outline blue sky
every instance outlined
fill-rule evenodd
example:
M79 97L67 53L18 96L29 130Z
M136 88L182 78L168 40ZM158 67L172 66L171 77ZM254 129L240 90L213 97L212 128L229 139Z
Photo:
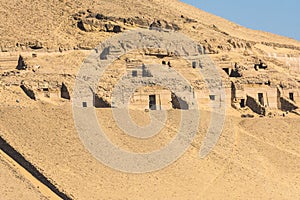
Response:
M219 16L246 27L257 30L261 30L274 33L296 39L300 41L300 0L287 0L283 1L279 0L253 0L249 1L245 0L180 0L186 3L190 4L203 10L208 12Z

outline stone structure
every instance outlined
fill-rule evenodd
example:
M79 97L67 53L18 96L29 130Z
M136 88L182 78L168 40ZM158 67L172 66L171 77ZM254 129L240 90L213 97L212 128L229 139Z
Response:
M247 106L254 112L258 114L263 115L267 114L267 110L277 110L279 109L285 111L291 111L297 109L298 107L297 103L300 101L299 94L299 88L296 86L291 86L291 88L282 88L282 86L278 86L273 84L269 81L261 80L257 82L253 82L249 79L245 79L240 81L235 80L232 84L232 89L231 93L232 99L232 106L237 109L245 108Z
M288 81L283 84L276 79L273 79L271 68L260 59L258 64L251 63L246 68L244 63L241 65L234 62L228 63L228 59L224 55L224 65L216 68L222 76L222 80L216 80L212 74L207 75L207 69L214 68L215 64L211 60L205 53L205 46L190 44L189 48L178 48L176 42L172 42L169 50L160 49L142 48L138 54L142 55L136 59L136 55L129 59L125 60L124 66L112 69L110 76L103 81L107 81L106 87L102 87L106 92L99 93L94 87L89 86L89 90L86 95L86 99L82 99L79 106L84 107L94 107L98 108L109 107L120 107L129 103L131 109L148 109L153 110L176 109L192 109L196 108L196 104L201 108L219 107L225 101L227 106L231 106L239 110L248 107L254 112L260 115L266 115L270 111L274 111L279 109L285 111L293 111L298 109L300 100L299 84L294 82ZM70 100L70 92L67 86L69 82L65 81L60 84L56 81L48 81L37 80L24 84L20 85L26 95L32 99L57 99L62 98ZM129 47L136 45L130 40L128 41L124 40L122 45L112 43L101 51L95 50L101 60L112 60L116 58L120 61L119 55L125 54ZM19 55L17 70L23 70L27 68L24 58ZM151 25L154 28L160 27L161 21L157 21ZM84 81L89 82L89 77L81 77ZM225 95L220 95L220 89L225 90ZM143 62L148 56L152 62ZM112 95L115 89L119 95ZM98 16L97 20L100 18L105 20L105 17ZM6 73L1 76L11 76ZM113 30L113 26L109 27L105 27ZM177 61L184 57L184 61ZM29 71L24 72L16 71L19 73L26 73ZM119 31L120 26L115 29ZM165 42L161 40L156 43ZM139 88L134 88L137 84ZM201 78L204 74L205 79Z
M20 86L27 96L35 100L47 99L51 99L53 100L61 98L70 100L71 99L68 88L66 84L66 83L59 84L57 81L47 81L43 80L45 81L26 81L22 81L20 85Z
M130 99L130 108L134 109L138 109L145 110L143 109L158 110L164 110L171 109L172 107L172 100L171 98L172 96L170 91L161 87L155 86L151 87L143 87L139 89L134 92Z
M122 104L126 104L127 98L131 109L138 109L142 110L193 109L197 103L200 108L208 108L213 105L218 106L225 101L227 106L231 106L239 110L248 107L254 112L260 115L267 115L269 111L281 110L284 111L294 111L298 109L300 100L300 91L298 85L293 83L277 84L271 83L270 78L262 70L255 73L261 73L260 76L245 76L242 74L253 73L246 68L235 64L234 67L223 67L219 69L223 77L221 83L213 79L207 79L203 80L199 77L189 80L191 83L182 83L181 78L173 67L178 67L177 58L172 52L154 51L145 48L143 56L147 56L157 58L160 64L154 65L149 65L138 59L126 59L125 75L121 79L121 84L116 86L120 93L117 99L111 99L111 95L99 94L90 87L91 96L82 102L82 107L94 107L99 108L114 107L118 107ZM56 81L42 81L22 82L20 86L27 96L33 100L44 99L57 99L62 98L70 100L71 98L69 89L66 81L60 84ZM192 55L188 61L189 69L182 69L182 75L193 73L192 77L200 73L196 70L202 70L201 73L205 73L205 69L213 67L214 63L209 62L205 57L194 59ZM105 59L112 57L123 51L117 47L111 46L100 53L100 58ZM26 64L24 58L20 55L18 63L18 69L26 69ZM221 96L217 95L220 88L225 90L226 96ZM116 70L112 70L116 75L124 73ZM136 85L140 85L140 88L127 89ZM113 93L113 88L107 90L108 93ZM164 83L171 77L167 82L169 87L165 87ZM211 88L205 88L208 82ZM108 85L116 85L114 81ZM182 62L180 65L186 66ZM117 76L113 76L118 81Z
M278 90L278 108L284 111L293 111L299 108L298 104L296 103L299 103L300 97L299 93L299 89L295 88L281 88L279 85Z
M23 57L20 55L19 54L18 64L16 68L18 70L26 70L27 68L27 66L25 62Z

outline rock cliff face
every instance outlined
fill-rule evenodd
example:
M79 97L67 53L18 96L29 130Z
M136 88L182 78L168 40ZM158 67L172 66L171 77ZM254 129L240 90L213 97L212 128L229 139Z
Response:
M247 29L215 16L209 14L175 0L163 1L146 1L142 3L129 0L124 2L119 0L107 1L102 0L95 2L81 0L83 1L39 1L35 0L23 2L5 0L0 3L3 10L0 17L5 19L1 25L1 50L5 51L25 48L40 49L57 49L60 47L67 50L78 46L83 39L87 41L94 47L99 43L105 34L82 34L82 30L90 32L107 31L112 33L135 27L161 27L174 30L181 30L190 36L194 36L198 40L210 47L212 52L221 52L225 50L242 49L246 48L249 49L254 48L255 44L261 44L265 46L279 48L285 48L299 50L300 46L299 42L294 40L271 34ZM26 10L28 14L24 15L22 11ZM95 36L97 40L90 39Z
M90 2L91 1L34 1L21 2L4 0L0 4L6 7L5 12L1 12L0 17L7 19L0 25L3 31L1 35L1 54L0 58L1 74L3 78L0 83L4 85L21 85L21 81L29 79L34 82L55 82L57 78L61 82L67 81L67 85L72 85L76 72L85 56L74 56L80 52L86 55L101 42L115 35L123 32L140 28L145 29L162 29L167 31L180 32L191 38L202 46L204 54L208 55L220 69L223 80L223 85L229 89L233 83L235 88L243 90L245 85L260 85L275 88L279 86L283 89L299 89L300 77L300 42L295 40L264 32L250 30L182 3L176 0L162 1L153 0L141 3L129 0L124 2L119 0ZM199 90L204 89L205 80L195 79L190 81L194 88ZM104 96L109 96L111 80L106 79L108 84L102 83L103 92ZM198 66L202 67L208 63L198 62L192 63L194 69ZM154 54L145 49L141 53L150 57ZM27 9L29 14L24 16L21 11ZM124 69L119 67L115 73L117 74ZM173 57L172 52L166 52L167 56ZM111 47L107 51L112 52L116 50ZM19 55L19 62L13 59ZM73 62L78 63L74 69ZM65 62L65 56L70 62ZM55 57L56 63L51 62ZM134 55L129 59L135 59ZM183 65L179 61L178 65ZM33 53L24 53L29 51Z

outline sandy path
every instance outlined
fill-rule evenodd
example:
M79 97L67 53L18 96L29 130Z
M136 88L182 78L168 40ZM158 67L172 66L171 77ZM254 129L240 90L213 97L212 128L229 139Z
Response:
M59 197L46 186L39 181L20 165L16 162L4 152L1 149L0 152L0 158L4 160L8 165L25 178L30 181L31 184L40 191L42 195L44 195L47 199L52 200L60 200L61 198Z

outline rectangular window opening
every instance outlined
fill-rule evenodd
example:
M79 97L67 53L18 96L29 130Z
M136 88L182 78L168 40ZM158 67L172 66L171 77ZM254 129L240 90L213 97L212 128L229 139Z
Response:
M137 72L138 71L134 70L132 72L132 77L137 77Z
M290 92L289 95L289 99L293 101L294 101L294 93Z
M209 95L209 97L211 101L215 101L216 97L215 95Z

